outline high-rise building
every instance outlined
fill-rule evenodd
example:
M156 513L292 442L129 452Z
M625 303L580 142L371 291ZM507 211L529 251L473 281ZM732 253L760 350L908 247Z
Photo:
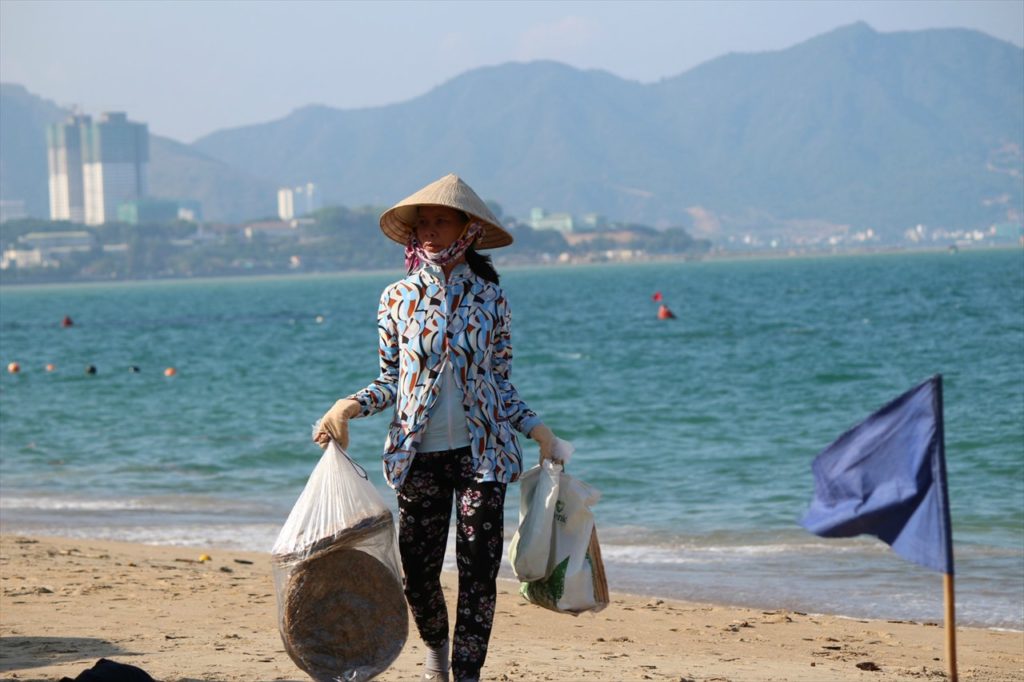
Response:
M316 185L311 182L295 187L286 187L278 189L278 215L281 220L290 220L297 217L310 214L320 208L320 200Z
M145 124L129 122L123 112L104 113L98 121L83 129L82 143L83 185L85 200L85 224L95 225L110 221L117 220L119 203L142 199L147 194L148 129Z
M124 112L104 113L96 122L86 115L76 115L64 122L52 125L47 129L50 203L50 214L52 220L68 220L94 225L117 219L118 206L123 202L143 199L147 194L148 130L147 125L128 121Z
M294 190L291 188L279 188L278 193L278 215L281 220L290 220L295 217L294 196Z
M82 129L91 125L91 118L86 115L74 115L64 122L51 125L47 129L50 213L51 220L68 220L79 223L84 222L85 214L82 155Z

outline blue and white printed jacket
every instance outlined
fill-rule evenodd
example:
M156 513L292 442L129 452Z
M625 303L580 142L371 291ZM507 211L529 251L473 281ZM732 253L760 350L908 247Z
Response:
M386 288L381 296L378 313L380 376L364 389L348 397L362 405L361 416L372 415L394 405L394 415L384 447L384 473L391 488L400 489L415 456L418 443L440 389L440 379L446 363L452 363L456 387L461 390L476 475L479 479L510 483L517 480L522 470L521 451L513 429L527 435L542 420L522 401L510 380L512 354L509 306L501 287L476 276L465 263L455 267L446 284L441 268L428 265Z

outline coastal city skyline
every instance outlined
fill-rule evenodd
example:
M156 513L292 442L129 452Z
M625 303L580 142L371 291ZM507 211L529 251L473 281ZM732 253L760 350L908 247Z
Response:
M637 259L720 250L794 252L889 246L955 248L1019 243L1021 231L1021 90L1023 5L972 2L969 16L958 3L893 3L889 14L856 13L845 3L828 3L847 12L824 15L804 4L772 3L781 16L796 17L798 29L841 17L853 21L782 48L758 51L758 40L678 74L648 83L588 66L582 57L596 33L577 43L578 52L517 51L513 58L544 59L490 65L467 57L457 75L408 100L367 108L303 107L278 120L224 128L187 145L161 134L159 122L201 104L204 116L259 115L260 107L227 96L241 81L227 77L216 97L204 96L200 77L186 95L147 113L146 88L115 78L93 81L94 73L117 74L130 63L169 94L190 71L188 49L172 71L147 68L146 27L133 24L133 10L154 4L86 4L118 25L119 37L96 48L110 60L85 71L70 62L68 71L99 100L108 80L140 99L140 108L55 100L33 79L14 80L18 65L38 64L3 40L0 219L4 226L4 269L60 264L87 277L232 271L366 267L383 253L350 262L344 252L320 249L324 238L349 246L360 242L388 199L429 178L452 172L471 179L510 227L522 227L513 256L521 260ZM297 103L317 74L315 59L302 77L277 82L267 70L262 102ZM196 6L206 11L179 45L196 44L226 5L159 3L189 17ZM703 3L638 4L640 15L688 7L686 31L703 22L723 20ZM611 17L621 4L547 4L595 22ZM151 226L146 247L121 228L67 231L66 226ZM329 18L336 4L289 4L296 16ZM679 62L683 44L646 59L647 66ZM43 4L67 9L45 41L58 41L61 25L79 11L79 5ZM225 258L220 251L232 239L244 240L254 252ZM302 54L288 51L285 30L276 45L283 64L296 64ZM761 12L762 4L715 4L745 13L739 25ZM400 99L407 74L398 70L382 79ZM16 1L3 5L5 31L25 8ZM793 32L765 23L763 34L783 44ZM441 53L447 34L422 25ZM207 62L212 69L238 67L233 56ZM367 91L339 69L348 94ZM465 30L474 21L471 11L451 28ZM255 69L264 54L258 51L243 66ZM52 221L41 231L30 221L47 217ZM227 31L220 48L228 50L234 33ZM506 4L488 3L496 18ZM257 15L278 5L259 2ZM373 23L371 11L352 18ZM624 49L606 51L612 63ZM369 58L366 72L382 68ZM927 25L910 31L898 23ZM442 14L455 6L435 3ZM418 49L412 40L398 51Z

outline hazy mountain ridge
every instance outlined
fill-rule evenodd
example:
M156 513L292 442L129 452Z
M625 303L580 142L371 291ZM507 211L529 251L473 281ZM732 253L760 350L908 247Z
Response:
M1024 50L971 30L949 29L881 34L861 22L777 52L727 55L647 86L598 71L582 71L548 61L473 69L413 100L384 108L344 111L320 107L301 110L280 121L215 133L198 140L195 145L216 157L288 183L310 179L320 184L326 197L345 203L388 202L448 170L456 169L511 213L524 217L532 206L577 212L598 211L615 219L664 224L688 224L690 207L701 207L728 229L755 228L806 220L894 231L922 222L937 226L985 225L1022 211L1020 178L987 169L995 154L1020 162L1024 138Z
M986 177L985 165L991 153L1008 142L1022 143L1024 51L970 30L951 30L880 34L859 23L780 52L760 55L732 55L706 64L657 86L676 94L680 103L675 109L681 117L692 115L691 133L699 133L710 168L729 172L755 192L749 201L773 211L824 217L822 201L838 206L856 223L858 202L875 202L887 213L910 213L901 222L913 221L913 213L930 205L948 217L964 212L964 198L975 207L986 197L1007 189L998 177ZM959 192L936 192L930 183L906 182L906 176L930 175L947 188L969 177L973 196L965 197ZM720 102L725 106L698 106L692 93L707 93L705 101ZM794 191L789 179L799 178L805 192ZM720 202L728 200L710 187L705 192ZM776 87L788 79L799 87ZM787 157L785 165L773 166L773 161Z
M830 224L894 234L918 222L938 227L980 227L1024 214L1021 172L1024 162L1024 49L962 28L882 34L859 22L780 51L726 55L654 84L640 84L597 70L584 71L554 62L513 63L471 70L414 99L388 106L343 111L320 105L302 107L281 120L215 132L188 146L154 137L150 177L154 195L200 198L208 218L237 220L273 213L275 186L316 181L327 204L387 204L451 170L465 176L485 198L497 200L509 214L525 219L533 206L578 213L595 211L615 220L695 227L705 237L744 230L795 231ZM4 144L0 151L3 174L20 167ZM10 192L31 183L4 177L3 197L20 198ZM4 140L8 138L9 98L7 85L2 92ZM39 134L43 196L45 202L45 138ZM23 167L38 174L38 161Z
M253 177L188 145L163 137L150 135L150 150L149 183L153 196L174 199L186 199L195 198L201 201L204 217L218 221L240 221L257 217L273 216L277 212L275 183Z

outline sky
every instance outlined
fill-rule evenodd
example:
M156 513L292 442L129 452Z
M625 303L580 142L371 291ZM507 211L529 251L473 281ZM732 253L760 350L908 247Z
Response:
M956 27L973 29L1024 47L1024 0L881 0L725 1L477 2L294 0L156 0L0 0L0 81L20 84L36 95L95 116L103 111L126 111L130 119L147 123L151 132L187 143L216 130L278 119L305 105L320 104L345 109L379 106L409 100L471 69L515 61L556 60L580 69L598 69L645 84L676 75L726 53L776 51L845 25L863 20L880 32Z

